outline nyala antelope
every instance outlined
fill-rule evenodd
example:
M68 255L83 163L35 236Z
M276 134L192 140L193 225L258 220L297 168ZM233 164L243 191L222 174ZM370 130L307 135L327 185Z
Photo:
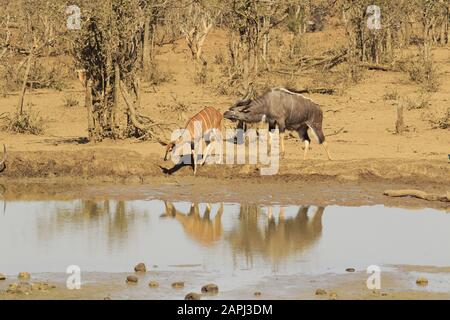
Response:
M173 218L180 222L187 235L196 241L204 245L209 245L220 239L222 236L222 225L221 220L224 209L223 203L221 203L214 218L211 220L211 204L207 203L203 216L200 216L200 211L197 203L192 203L189 212L185 214L176 209L172 203L165 201L165 212L161 217L163 218L168 217Z
M193 157L194 167L194 176L197 171L198 146L204 141L206 145L206 149L202 158L200 164L204 165L211 147L210 140L211 136L216 134L221 131L223 117L221 112L212 107L206 107L188 120L184 130L187 130L191 138L190 145L191 143L191 153ZM181 135L178 139L167 144L164 160L166 162L174 149L179 147L187 141L183 141L184 135ZM197 138L195 130L196 123L201 125L201 135Z
M310 143L310 138L307 132L309 128L317 140L324 148L330 161L331 158L322 128L323 117L323 113L319 105L310 99L291 89L281 88L272 88L261 96L254 99L239 101L232 107L224 113L224 117L233 121L242 121L246 123L256 123L265 120L269 125L269 130L273 130L278 126L280 134L281 152L281 156L285 155L284 134L286 129L290 130L297 131L301 140L305 143L304 160L306 158Z

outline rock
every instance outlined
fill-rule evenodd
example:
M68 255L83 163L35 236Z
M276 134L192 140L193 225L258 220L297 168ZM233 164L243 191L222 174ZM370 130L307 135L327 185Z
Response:
M263 294L261 292L257 291L258 292L254 292L254 296L260 296Z
M208 284L204 286L203 286L201 290L202 293L217 294L219 291L219 289L217 285L215 284Z
M330 300L337 300L338 296L336 292L331 292L329 298L330 296Z
M149 283L149 287L154 288L155 288L159 287L159 283L156 281L150 281Z
M141 263L137 264L134 268L135 272L144 272L148 271L146 269L146 267L144 263Z
M12 294L23 294L28 295L31 293L32 287L29 283L19 283L21 284L15 283L13 283L9 285L9 287L6 292Z
M131 275L127 277L126 282L129 283L136 283L138 282L138 278L136 277L137 276Z
M185 288L184 287L184 282L175 282L171 284L172 288L177 289Z
M39 283L35 283L31 284L31 290L45 291L56 288L56 286L55 285L51 285L47 283L41 282L37 282Z
M26 272L20 272L18 275L18 279L23 280L29 280L31 276L30 273Z
M320 288L316 290L315 295L326 295L327 293L327 291L323 289L320 289Z
M199 300L201 299L201 295L197 293L191 292L192 293L188 293L185 297L185 300Z
M428 279L424 277L420 277L416 279L416 284L420 286L427 286L428 284Z
M347 272L355 272L356 271L355 268L349 268L345 269Z
M13 283L9 285L7 292L14 292L18 289L19 285L18 283Z
M6 276L0 273L0 281L5 280L6 280Z

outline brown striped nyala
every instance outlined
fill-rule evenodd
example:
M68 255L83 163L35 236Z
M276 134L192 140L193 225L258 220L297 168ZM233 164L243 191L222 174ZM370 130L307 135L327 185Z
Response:
M184 129L185 133L175 140L167 144L164 160L168 160L169 155L178 145L186 142L185 139L186 135L189 135L191 147L191 153L193 157L194 165L194 175L197 173L197 159L199 152L198 147L203 140L207 147L200 163L203 165L207 159L208 153L210 150L210 138L212 134L220 134L223 117L221 112L212 107L206 107L189 119Z
M224 118L234 121L242 121L246 123L254 123L264 121L268 122L270 132L278 126L280 134L281 150L281 154L283 157L285 152L284 139L285 129L290 130L297 131L301 140L305 142L304 160L308 151L311 140L308 135L309 128L317 140L324 148L329 160L331 158L322 128L323 117L323 113L319 105L295 90L278 87L270 89L260 96L254 99L241 100L235 103L229 110L224 113Z

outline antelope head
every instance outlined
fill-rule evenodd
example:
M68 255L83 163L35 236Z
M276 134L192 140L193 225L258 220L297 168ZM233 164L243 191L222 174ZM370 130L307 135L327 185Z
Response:
M175 143L173 142L171 142L166 145L166 150L164 158L164 161L167 161L169 158L169 156L172 152L175 146Z
M87 73L85 69L77 69L76 72L77 72L77 76L79 80L83 85L84 86L86 86L87 80Z

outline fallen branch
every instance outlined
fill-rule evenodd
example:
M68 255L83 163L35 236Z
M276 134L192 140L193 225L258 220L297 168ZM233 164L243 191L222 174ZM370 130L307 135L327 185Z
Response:
M344 127L343 127L338 130L332 133L328 134L327 133L327 137L328 137L340 134L344 129Z
M395 70L391 67L386 65L373 64L367 63L362 63L358 65L361 67L366 68L370 70L388 71L393 71Z
M390 197L412 197L429 201L435 201L450 202L450 192L449 192L445 195L434 194L430 194L423 191L417 190L386 190L383 194Z
M334 94L336 90L333 88L329 88L321 87L319 88L310 88L299 90L299 93L308 93L325 94L330 95Z

